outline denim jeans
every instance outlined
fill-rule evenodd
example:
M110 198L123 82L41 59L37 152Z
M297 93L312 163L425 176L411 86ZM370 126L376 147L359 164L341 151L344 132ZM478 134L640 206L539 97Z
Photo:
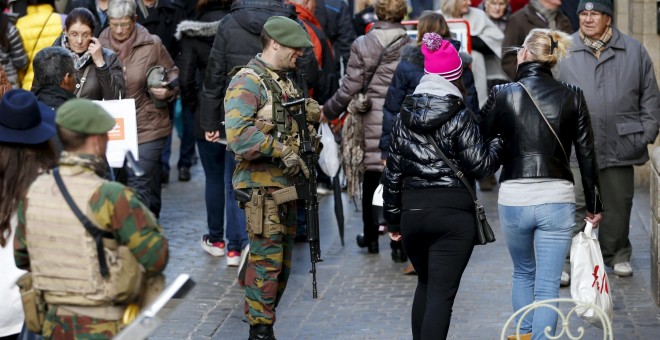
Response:
M209 235L209 241L214 242L223 241L225 232L224 224L226 211L226 218L227 226L226 235L228 242L227 249L239 251L249 242L246 230L245 214L239 207L234 195L231 181L235 163L232 152L226 151L226 145L207 141L202 139L197 139L197 144L206 179L205 184L205 197Z
M233 189L232 180L233 174L236 164L233 153L229 151L226 151L224 176L226 195L227 199L226 204L227 228L226 235L228 242L227 249L230 250L241 251L249 242L249 240L246 229L246 219L245 212L239 208Z
M181 113L182 117L182 126L183 131L179 131L180 141L179 159L177 165L178 168L185 167L189 168L193 165L193 161L195 154L194 120L194 116L190 109L187 105L182 105L182 109ZM163 149L161 161L163 166L163 171L169 172L170 167L169 165L169 161L171 154L171 150L172 136L170 135Z
M499 205L500 222L505 236L509 252L513 262L512 304L515 311L533 302L556 298L559 296L560 280L565 255L570 246L574 221L575 207L574 203L554 203L529 206L509 206ZM543 307L535 310L527 315L521 325L520 334L533 333L533 339L545 339L544 332L545 327L551 326L550 335L554 335L558 316L552 309Z

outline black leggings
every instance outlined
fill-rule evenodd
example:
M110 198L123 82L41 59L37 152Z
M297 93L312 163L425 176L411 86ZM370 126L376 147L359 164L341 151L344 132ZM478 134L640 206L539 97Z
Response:
M373 209L372 201L374 193L379 184L382 173L375 171L365 171L362 186L362 207L363 231L366 243L378 240L378 227L377 221L374 221L372 208Z
M415 293L412 310L412 327L413 339L445 339L448 332L454 300L458 290L461 278L472 253L476 231L474 212L474 205L468 192L461 189L442 188L434 189L415 190L403 193L401 225L404 248L418 275L418 283Z

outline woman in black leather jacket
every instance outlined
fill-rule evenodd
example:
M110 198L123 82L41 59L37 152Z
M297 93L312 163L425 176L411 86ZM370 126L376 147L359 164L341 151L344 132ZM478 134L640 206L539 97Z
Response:
M553 78L551 68L566 55L571 39L565 33L545 29L535 29L530 32L518 52L517 82L494 87L483 110L482 130L486 136L500 135L504 141L504 151L501 158L503 166L498 200L501 226L504 232L514 268L512 290L512 304L515 311L533 302L559 297L560 278L565 257L570 245L575 212L574 181L569 162L572 145L575 149L585 193L588 213L586 218L596 227L603 209L599 193L598 170L588 109L582 92L577 86L561 83ZM526 339L541 339L554 334L558 315L548 308L540 308L526 316L520 328ZM544 328L552 327L545 335Z
M424 68L426 73L413 93L405 99L399 116L395 119L385 172L383 197L385 214L391 238L396 241L402 240L406 252L418 275L418 283L413 303L412 316L413 339L444 339L448 331L453 303L464 270L472 253L476 233L474 203L468 190L426 139L431 137L474 185L474 180L494 172L498 167L498 153L501 149L501 141L498 137L485 144L473 113L464 105L465 90L460 79L462 64L458 53L449 41L442 39L437 33L425 33L421 52L425 55Z

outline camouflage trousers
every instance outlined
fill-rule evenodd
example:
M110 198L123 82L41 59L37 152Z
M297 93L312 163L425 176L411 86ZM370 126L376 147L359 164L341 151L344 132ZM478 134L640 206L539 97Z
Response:
M113 338L119 331L120 321L112 321L99 319L86 316L75 315L69 316L60 316L56 315L58 307L50 307L44 320L43 333L43 338L47 340L103 340Z
M250 325L263 324L274 324L276 319L275 310L284 292L290 273L292 252L296 230L296 202L292 201L279 206L281 221L286 226L286 234L278 233L267 235L255 235L248 230L250 245L250 251L247 263L244 288L245 294L245 303L244 310Z

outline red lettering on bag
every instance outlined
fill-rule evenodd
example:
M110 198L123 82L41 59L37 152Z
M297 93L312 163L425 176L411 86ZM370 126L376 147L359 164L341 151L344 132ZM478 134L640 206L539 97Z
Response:
M594 285L601 295L604 292L608 294L609 294L609 286L607 278L607 274L608 273L604 272L600 281L599 280L599 274L598 276L599 269L599 265L594 266L594 273L593 271L592 275L594 278L594 282L593 280L592 287L594 287Z

